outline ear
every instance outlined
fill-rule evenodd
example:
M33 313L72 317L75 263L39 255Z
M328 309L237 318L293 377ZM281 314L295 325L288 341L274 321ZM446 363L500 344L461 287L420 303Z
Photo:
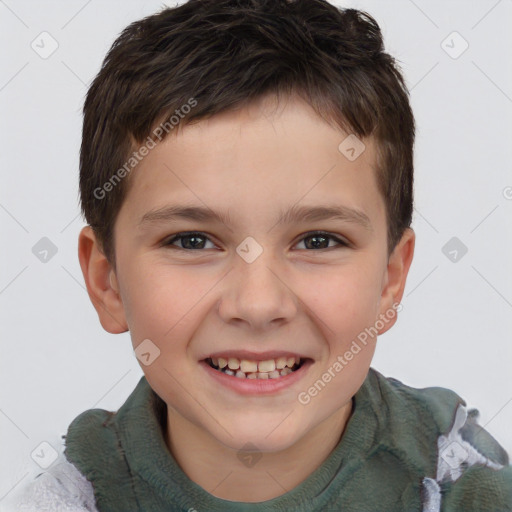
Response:
M411 228L407 228L389 258L381 296L380 307L380 318L385 318L384 326L378 331L379 335L384 333L388 330L395 324L397 316L397 307L402 298L409 269L413 258L415 243L415 233ZM391 318L390 311L395 311Z
M90 299L98 314L101 325L108 332L115 334L126 332L128 328L125 316L124 307L120 295L116 275L106 257L103 253L91 226L86 226L81 231L79 236L78 253L80 264Z

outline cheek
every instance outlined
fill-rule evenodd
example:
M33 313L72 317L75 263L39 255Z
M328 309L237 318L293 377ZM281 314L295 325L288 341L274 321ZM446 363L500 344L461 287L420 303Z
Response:
M142 256L124 262L122 286L124 308L134 347L147 337L155 342L162 350L187 338L197 328L198 316L205 314L204 308L208 308L208 300L204 300L218 277L195 270L193 274L187 277L186 269L178 265L163 265L161 261L145 261ZM321 336L333 343L345 344L374 322L378 314L380 294L380 272L378 262L370 256L375 253L369 250L343 265L325 265L313 266L290 275L289 279L294 282L293 291L304 305L298 304L298 308L306 307L305 315L311 314L313 323L322 331Z
M380 281L378 272L375 265L347 265L328 272L323 271L323 276L321 280L317 279L315 287L309 278L305 284L304 293L309 299L305 301L322 321L317 325L323 325L325 337L333 342L346 343L348 337L355 336L366 327L374 322L378 315L380 294Z
M148 262L144 264L139 259L139 264L130 266L127 283L126 296L123 300L128 323L134 346L144 339L149 338L163 350L167 347L174 346L181 339L187 339L187 334L197 322L196 316L200 308L201 299L205 297L212 285L209 280L199 276L188 278L183 268L179 266L167 266L160 264Z
M123 269L122 294L124 310L134 346L145 338L154 339L161 339L175 322L174 317L178 314L177 307L180 295L179 290L171 290L169 283L174 281L169 276L142 262L130 261Z

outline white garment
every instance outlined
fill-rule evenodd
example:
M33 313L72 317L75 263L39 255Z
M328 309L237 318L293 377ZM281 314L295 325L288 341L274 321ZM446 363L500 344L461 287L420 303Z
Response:
M44 472L40 474L17 494L7 508L2 508L2 512L97 512L92 484L83 476L77 468L66 459L64 454L60 453L58 459Z
M423 482L426 498L422 512L439 512L441 509L441 489L439 484L445 481L455 482L462 475L465 468L475 465L481 465L489 467L495 470L502 469L504 466L489 459L479 452L476 447L462 438L460 431L466 423L468 416L467 408L459 404L455 416L452 427L448 434L439 436L438 441L438 449L437 470L436 479L425 477Z

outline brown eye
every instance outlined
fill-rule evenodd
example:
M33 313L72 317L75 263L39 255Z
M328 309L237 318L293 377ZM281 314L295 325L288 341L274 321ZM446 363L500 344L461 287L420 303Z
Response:
M186 250L196 250L205 248L205 241L209 241L209 238L201 232L190 232L186 233L180 233L174 236L163 244L164 246ZM182 247L178 247L174 246L174 242L181 241Z
M331 240L332 241L336 242L338 246L347 247L349 244L339 238L328 233L320 232L315 232L307 235L301 241L305 241L305 245L306 249L325 249L332 248L332 246L329 246Z
M208 236L201 232L182 232L173 236L162 244L162 246L169 248L187 251L194 251L215 248L215 246ZM323 232L312 232L303 237L300 243L304 242L306 250L319 250L332 249L338 247L348 247L349 243L336 236ZM213 247L205 247L207 243L211 243ZM332 242L336 243L333 247ZM181 246L177 245L178 242Z

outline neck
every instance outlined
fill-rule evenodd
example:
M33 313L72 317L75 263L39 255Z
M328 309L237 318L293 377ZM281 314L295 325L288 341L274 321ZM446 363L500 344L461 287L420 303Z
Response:
M345 405L306 434L295 444L278 452L267 452L256 455L261 457L256 464L244 466L238 458L239 451L226 446L199 427L191 423L177 412L168 407L166 442L169 449L184 473L195 483L214 496L225 500L250 503L265 501L278 497L292 490L318 469L336 447L339 442L352 411L352 400L349 400Z

